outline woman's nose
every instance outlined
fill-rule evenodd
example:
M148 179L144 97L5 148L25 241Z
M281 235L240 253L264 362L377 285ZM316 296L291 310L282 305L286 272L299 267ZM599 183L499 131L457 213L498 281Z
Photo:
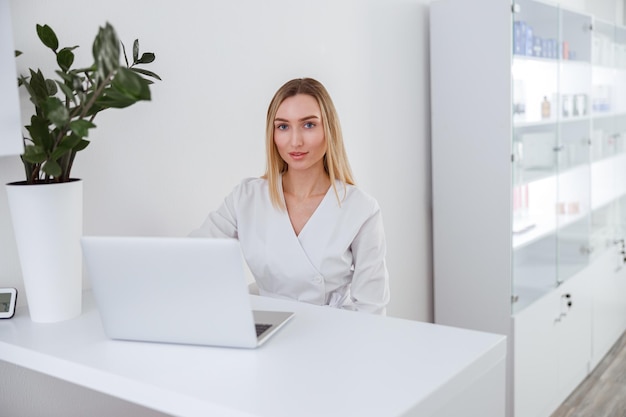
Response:
M302 143L302 134L297 129L293 129L291 130L291 134L290 141L292 146L300 146Z

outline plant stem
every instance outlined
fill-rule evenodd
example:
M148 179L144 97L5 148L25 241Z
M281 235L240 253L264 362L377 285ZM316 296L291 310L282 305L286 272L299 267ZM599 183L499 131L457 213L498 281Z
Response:
M99 85L97 90L95 91L90 100L84 108L80 116L80 119L83 119L86 115L88 111L93 105L98 97L102 94L103 90L110 84L114 76L115 71L111 71L103 82Z
M90 108L94 105L97 98L101 95L103 91L112 81L114 74L113 70L102 83L98 87L89 101L83 108L82 112L78 116L79 119L84 119L86 115ZM60 129L59 133L55 140L54 150L58 147L61 141L66 135L69 130L69 121L67 125ZM68 166L64 172L63 176L69 173L69 168L70 170L75 154L73 150ZM75 117L75 115L71 115L70 120ZM91 119L92 121L95 116L95 113Z

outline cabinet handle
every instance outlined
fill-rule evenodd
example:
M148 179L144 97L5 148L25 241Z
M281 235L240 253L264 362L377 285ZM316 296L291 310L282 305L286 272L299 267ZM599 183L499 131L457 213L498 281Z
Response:
M564 145L560 145L555 147L554 146L553 151L558 152L562 151L564 149Z
M568 309L568 310L572 307L573 303L572 298L570 293L565 293L567 294L563 294L562 297L563 298L566 300L566 305Z

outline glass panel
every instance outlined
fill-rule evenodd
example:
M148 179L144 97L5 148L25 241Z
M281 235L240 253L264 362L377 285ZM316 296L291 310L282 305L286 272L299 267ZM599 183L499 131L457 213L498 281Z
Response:
M591 122L589 104L591 93L592 76L591 55L591 17L566 10L561 10L562 54L559 77L559 91L561 99L561 117L558 152L558 196L556 208L557 216L558 282L562 283L588 265L590 252L589 241L591 222L590 146Z
M614 217L615 221L614 226L616 240L618 242L626 238L626 195L622 195L614 204L615 207L614 212ZM626 248L626 243L624 247Z
M615 197L615 221L610 223L613 231L613 244L617 243L625 258L626 256L626 209L626 166L626 48L626 27L616 27L613 48L613 61L614 77L611 84L614 97L612 112L614 121L612 134L607 134L612 140L613 169L614 175L611 187L611 195Z
M594 257L610 249L624 237L624 212L626 208L624 196L625 192L623 179L626 175L626 160L624 140L626 135L626 29L601 21L594 21L592 63L593 61L592 82L592 109L593 113L591 158L592 200L593 213L592 218L591 246L594 250Z
M555 287L557 274L557 240L556 229L557 181L559 134L560 107L559 102L559 57L563 54L559 39L559 10L553 6L528 0L516 2L517 12L513 14L513 54L512 65L513 119L512 146L513 158L512 233L513 255L513 312L518 311Z

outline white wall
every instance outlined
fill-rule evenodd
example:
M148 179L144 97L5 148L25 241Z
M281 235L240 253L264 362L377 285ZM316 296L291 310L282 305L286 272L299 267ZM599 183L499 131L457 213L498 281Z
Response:
M9 0L0 0L0 91L2 91L0 98L0 155L17 155L23 152L23 146L21 138L21 126L19 122L19 111L17 86L15 81L17 77L14 62L14 49L12 25L9 4Z
M264 119L267 106L275 90L291 77L312 76L323 82L333 97L341 117L347 148L359 185L377 198L383 211L388 243L388 259L392 296L388 315L427 321L432 319L431 274L428 53L427 0L319 0L312 2L281 0L192 1L112 0L104 2L25 0L11 0L16 48L25 52L17 61L20 74L37 65L49 74L54 65L51 54L37 41L35 23L50 24L56 31L62 46L79 44L78 63L90 64L90 46L98 26L110 21L128 47L138 36L143 50L156 52L157 59L151 68L164 78L153 87L153 100L122 111L113 110L96 118L97 129L91 134L92 143L77 159L74 175L85 179L85 234L159 235L181 236L198 226L242 177L262 175L264 168ZM0 382L0 406L17 416L70 415L80 409L91 415L111 415L110 411L129 406L81 389L0 362L0 372L10 381L35 388L24 399L25 389ZM23 289L5 193L0 191L0 286L14 286ZM22 179L22 168L18 158L0 158L0 184ZM26 122L31 112L28 101L22 98L23 118ZM57 394L70 402L58 401Z
M310 76L324 82L334 99L342 120L349 155L359 185L380 200L387 233L392 296L389 315L431 321L430 201L428 103L427 0L319 0L313 4L288 0L183 1L117 0L87 4L78 0L11 0L16 48L25 53L17 59L18 72L25 73L28 67L40 67L49 74L54 67L53 56L36 38L35 23L47 23L56 31L62 46L82 45L76 52L78 64L90 64L90 47L98 26L111 21L128 48L138 36L142 49L155 52L158 60L150 67L164 78L153 87L153 100L122 111L112 110L95 118L98 127L91 135L92 144L77 157L74 175L85 179L85 234L162 235L180 237L199 225L241 178L264 173L264 117L269 100L280 85L293 77ZM0 194L0 285L22 287L19 266L4 192ZM22 179L22 169L17 157L0 159L0 183ZM31 115L30 103L23 98L23 120Z

